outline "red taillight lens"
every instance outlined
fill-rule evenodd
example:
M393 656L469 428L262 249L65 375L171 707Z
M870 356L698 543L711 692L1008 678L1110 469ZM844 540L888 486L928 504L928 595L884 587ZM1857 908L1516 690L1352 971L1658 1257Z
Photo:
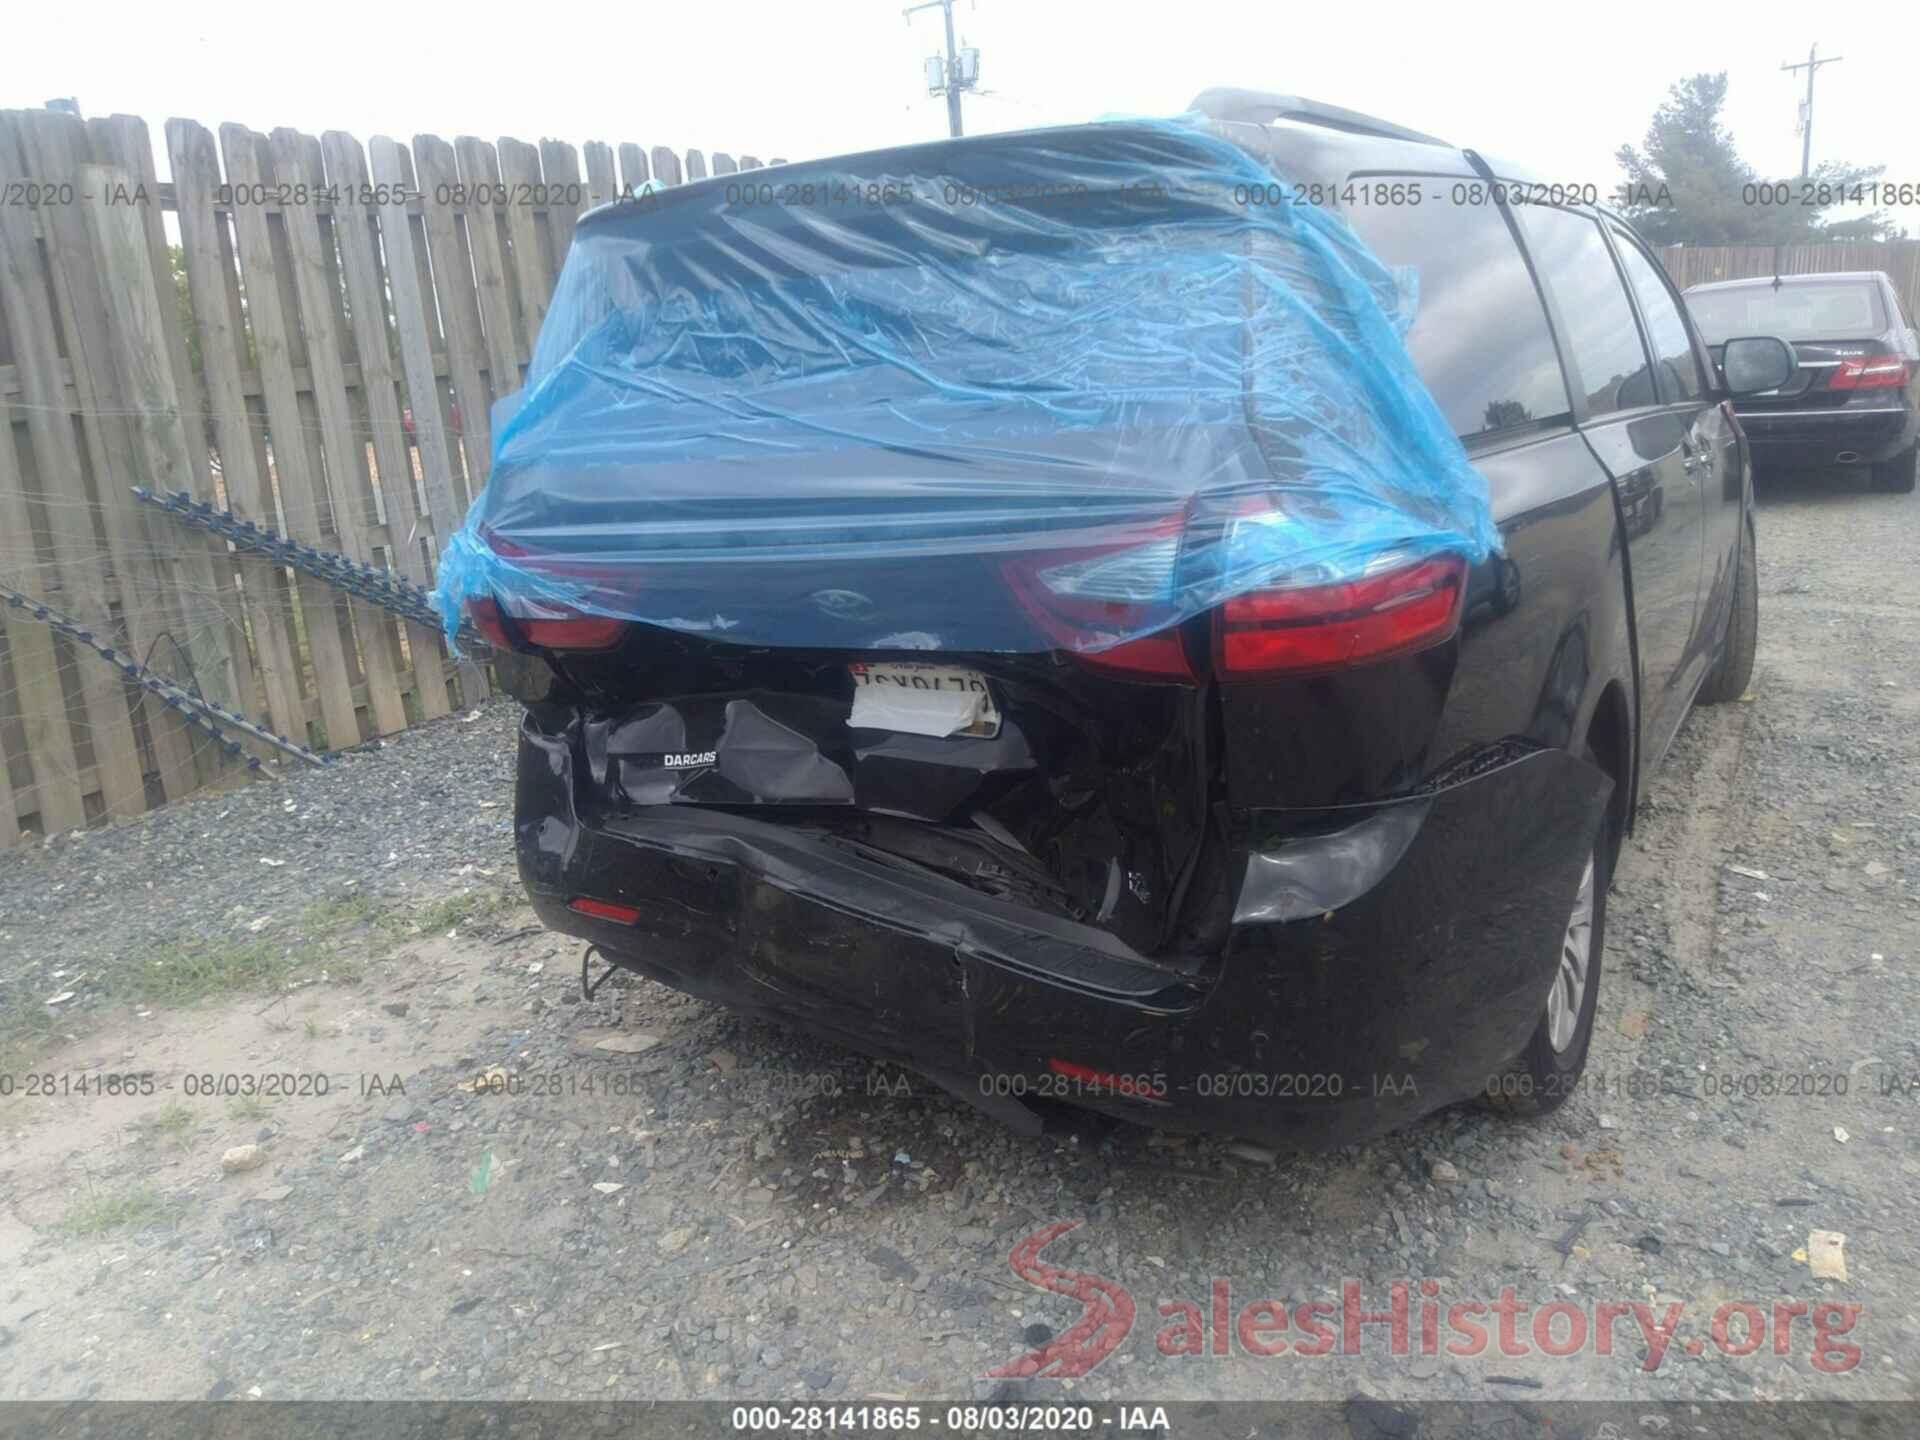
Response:
M576 913L617 923L630 925L638 922L641 912L635 907L617 904L588 897L576 897L568 902L568 908Z
M1048 639L1090 668L1140 678L1192 681L1196 679L1171 602L1158 598L1170 592L1186 517L1180 513L1150 525L1129 541L1068 550L1030 553L1003 562L1002 574L1011 589ZM1114 637L1129 634L1137 637L1112 644Z
M1354 581L1327 585L1257 590L1230 599L1219 609L1216 627L1218 666L1226 677L1335 669L1411 653L1445 641L1456 632L1461 617L1467 566L1458 556L1441 556Z
M1854 390L1888 388L1903 388L1910 378L1907 362L1898 357L1869 357L1843 361L1835 370L1829 381L1829 388L1835 390Z
M516 617L516 623L530 645L542 648L573 651L594 651L606 649L617 643L626 628L625 620L605 616L559 614L543 617Z
M498 649L511 649L514 645L502 622L500 607L491 597L476 597L467 601L467 613L474 625L489 643Z
M582 614L548 602L509 602L505 609L495 598L483 597L469 600L467 610L476 628L497 648L538 648L576 652L604 651L619 642L627 627L627 622L615 617Z
M516 598L502 602L494 597L480 597L468 601L467 611L476 628L499 649L520 647L583 652L604 650L618 643L627 628L627 621L616 617L584 613L565 604L542 599ZM578 562L560 562L539 555L483 526L481 534L494 553L509 559L527 571L573 583L585 583L592 594L606 587L606 575L596 567ZM637 573L628 572L623 577L638 583Z

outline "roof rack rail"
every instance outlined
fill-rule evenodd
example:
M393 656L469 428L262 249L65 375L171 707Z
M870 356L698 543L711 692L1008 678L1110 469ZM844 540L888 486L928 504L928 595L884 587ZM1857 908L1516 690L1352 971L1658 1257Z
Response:
M1212 87L1200 93L1188 107L1219 121L1265 124L1278 120L1294 120L1360 134L1452 147L1444 140L1361 113L1298 96L1230 87Z

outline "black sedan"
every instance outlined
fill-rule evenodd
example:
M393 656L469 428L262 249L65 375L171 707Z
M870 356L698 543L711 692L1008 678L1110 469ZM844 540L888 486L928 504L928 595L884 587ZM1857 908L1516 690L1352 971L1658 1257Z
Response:
M1880 272L1845 272L1724 281L1690 287L1683 297L1710 348L1733 336L1768 334L1787 339L1797 352L1797 375L1779 389L1742 397L1735 406L1758 468L1867 468L1876 489L1904 494L1914 490L1920 443L1920 337L1888 277Z

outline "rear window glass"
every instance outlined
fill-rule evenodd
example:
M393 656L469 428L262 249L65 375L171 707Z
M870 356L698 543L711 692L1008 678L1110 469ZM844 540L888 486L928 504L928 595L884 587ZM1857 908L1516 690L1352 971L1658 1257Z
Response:
M1464 439L1568 413L1569 403L1552 336L1530 274L1500 210L1488 204L1450 203L1444 186L1428 185L1420 205L1360 205L1342 213L1382 264L1412 270L1417 294L1413 325L1404 340L1419 373L1457 435Z
M1773 336L1790 341L1873 338L1888 327L1875 285L1859 281L1843 283L1783 283L1777 290L1769 283L1726 290L1691 293L1684 298L1705 340L1712 346L1740 336Z

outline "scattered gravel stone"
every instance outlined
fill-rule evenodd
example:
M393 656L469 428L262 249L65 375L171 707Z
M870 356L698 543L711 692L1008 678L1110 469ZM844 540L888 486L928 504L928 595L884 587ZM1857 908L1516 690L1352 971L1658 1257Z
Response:
M257 1143L250 1143L228 1149L221 1155L220 1166L225 1174L234 1174L256 1169L265 1163L267 1156L265 1149Z

